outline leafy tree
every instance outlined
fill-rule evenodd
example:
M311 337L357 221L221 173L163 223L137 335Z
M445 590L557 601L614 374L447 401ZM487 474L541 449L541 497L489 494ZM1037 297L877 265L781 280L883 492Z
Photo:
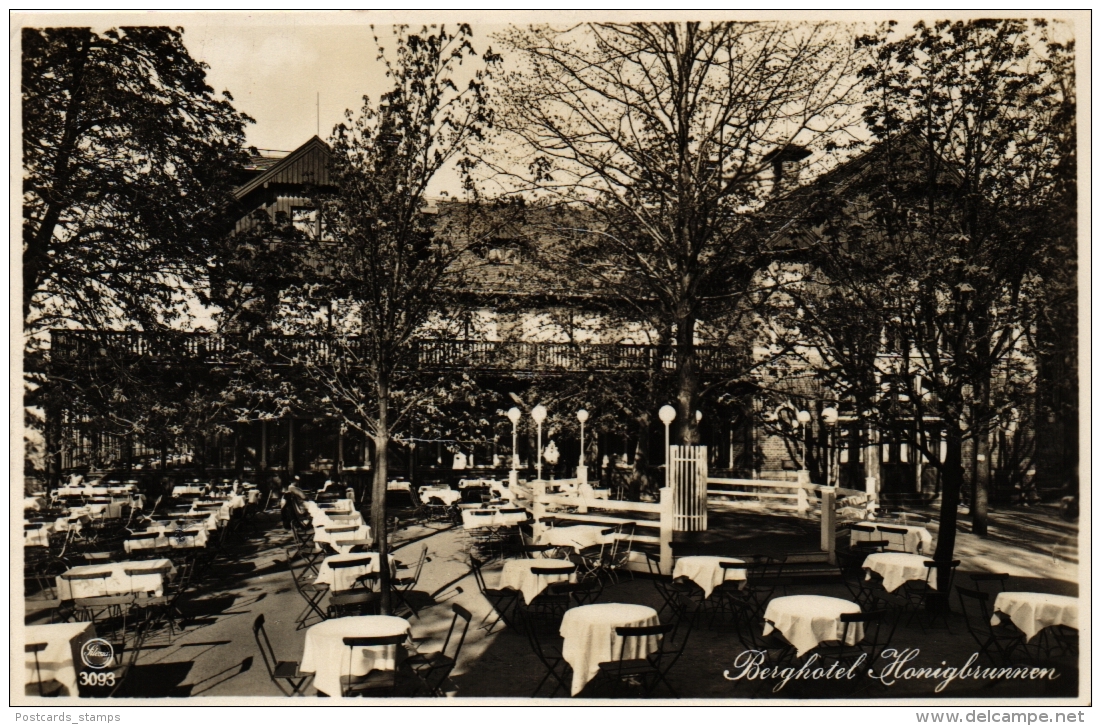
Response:
M350 428L368 434L375 446L370 524L382 558L387 552L385 506L389 443L397 432L433 399L455 395L449 383L419 373L415 354L417 341L434 336L449 337L468 271L482 262L471 250L485 241L488 230L476 204L452 204L430 209L424 194L437 171L452 163L469 172L471 162L464 157L465 148L493 122L492 108L485 92L485 74L498 58L488 50L463 86L458 79L462 62L478 58L468 25L453 30L433 25L412 33L406 26L394 27L394 59L389 57L378 38L379 54L394 85L376 108L366 96L361 111L334 130L330 176L336 192L316 195L323 226L322 238L300 252L299 279L281 292L284 329L311 335L308 349L271 341L268 354L292 363L310 383L322 407ZM382 570L383 611L389 611L388 571Z
M871 342L879 331L884 342L876 372L883 388L875 414L883 426L904 419L914 426L910 441L941 474L943 484L937 560L950 560L954 552L958 504L964 479L963 442L974 439L976 455L984 452L991 427L1011 408L1020 405L1035 376L1028 334L1044 306L1042 270L1067 232L1048 227L1067 207L1061 180L1065 161L1057 151L1072 119L1053 113L1031 113L1030 108L1062 108L1061 92L1039 60L1045 51L1025 21L977 21L916 25L912 34L896 39L891 28L867 40L875 56L864 72L870 100L864 115L877 143L857 174L838 190L850 204L825 196L833 210L830 223L820 228L823 283L834 287L840 306L857 300L856 311L869 316L854 328L865 343L849 347L836 309L816 331L834 337L821 341L850 391L869 391ZM985 491L979 486L972 511L976 533L985 535ZM846 364L844 354L859 349L858 361Z
M113 327L127 323L156 328L181 315L181 287L202 285L211 240L221 231L219 212L226 209L236 170L243 159L244 126L252 120L234 110L228 92L218 97L206 83L204 65L192 59L181 41L182 29L131 26L97 33L87 28L24 29L22 33L23 159L23 315L31 331L71 321L83 327Z
M57 406L68 395L48 380L44 363L45 333L50 327L117 328L124 327L162 328L185 317L189 293L201 294L212 242L222 232L220 213L227 208L235 170L243 157L244 126L252 120L234 110L228 92L217 97L205 81L204 65L192 59L181 42L181 29L134 27L95 32L88 28L26 28L22 30L23 230L22 305L26 341L27 405L45 409L47 462L54 482L59 474Z
M766 197L784 188L778 179L770 186L762 181L763 171L781 171L806 154L794 146L825 148L848 123L857 53L836 25L721 23L582 24L562 31L543 26L511 31L503 37L523 61L505 80L501 125L511 136L516 153L498 164L500 176L514 180L517 190L535 192L590 213L577 244L560 249L558 264L568 264L629 306L643 307L637 319L652 324L652 335L674 353L678 437L694 442L701 387L697 343L710 335L727 346L731 343L724 317L752 308L755 275L772 257L750 222ZM749 347L744 336L735 344Z

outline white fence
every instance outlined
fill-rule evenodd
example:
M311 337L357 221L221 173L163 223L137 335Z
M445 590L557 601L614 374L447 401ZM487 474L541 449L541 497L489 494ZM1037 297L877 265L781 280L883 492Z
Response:
M633 542L658 545L661 573L671 575L673 566L672 545L674 526L674 502L673 491L669 488L661 488L659 502L635 502L622 500L582 499L573 493L568 495L547 493L548 485L553 486L561 482L536 480L530 483L531 512L534 520L533 530L537 539L547 528L546 519L559 518L578 522L612 526L628 522L637 523ZM628 562L628 568L645 571L649 568L639 553ZM650 515L644 518L633 516L639 514Z

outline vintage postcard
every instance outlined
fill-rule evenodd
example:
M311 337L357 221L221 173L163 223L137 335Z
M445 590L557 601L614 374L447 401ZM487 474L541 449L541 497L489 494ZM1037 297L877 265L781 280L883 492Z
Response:
M11 14L11 79L11 248L11 701L45 715L52 706L437 703L574 705L657 701L665 704L978 706L997 702L999 714L967 712L978 723L1018 712L1090 703L1089 370L1090 25L1088 12L894 13L298 12Z

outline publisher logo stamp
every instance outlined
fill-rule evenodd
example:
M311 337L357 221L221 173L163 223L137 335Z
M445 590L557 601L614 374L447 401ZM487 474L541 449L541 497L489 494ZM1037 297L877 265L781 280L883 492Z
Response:
M80 653L81 659L86 667L99 670L100 669L110 668L114 662L114 653L113 646L107 641L100 638L95 638L87 641L83 644Z

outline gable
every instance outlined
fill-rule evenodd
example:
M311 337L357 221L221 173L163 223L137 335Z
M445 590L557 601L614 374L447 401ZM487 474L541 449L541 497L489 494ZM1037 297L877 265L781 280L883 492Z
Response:
M303 185L309 183L327 187L330 183L329 171L328 167L331 156L331 151L326 143L315 136L285 158L279 160L264 171L234 191L236 199L242 199L251 192L266 185L273 184Z

